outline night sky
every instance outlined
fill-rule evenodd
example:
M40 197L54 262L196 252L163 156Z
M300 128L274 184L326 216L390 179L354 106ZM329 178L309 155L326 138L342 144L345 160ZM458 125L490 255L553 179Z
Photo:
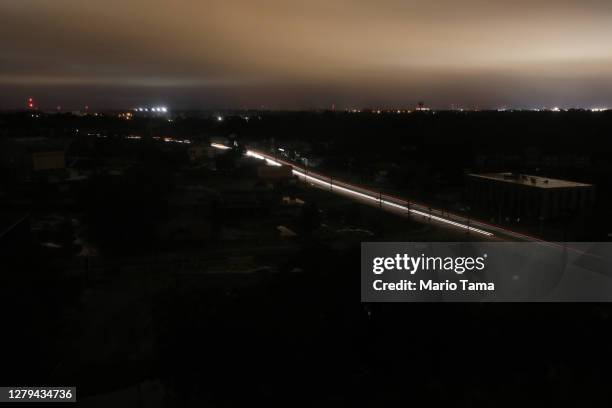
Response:
M565 107L612 107L612 0L523 0L505 1L483 0L402 0L216 0L108 0L1 0L0 5L0 108L19 108L32 95L41 107L77 107L120 108L164 104L177 108L265 108L280 109L335 107L412 107L421 99L434 108Z

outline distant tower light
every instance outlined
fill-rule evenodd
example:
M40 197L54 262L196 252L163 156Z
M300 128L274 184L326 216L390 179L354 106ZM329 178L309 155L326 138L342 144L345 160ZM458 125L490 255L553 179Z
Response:
M34 103L33 98L29 97L31 98L28 98L27 106L29 109L33 109L34 107Z

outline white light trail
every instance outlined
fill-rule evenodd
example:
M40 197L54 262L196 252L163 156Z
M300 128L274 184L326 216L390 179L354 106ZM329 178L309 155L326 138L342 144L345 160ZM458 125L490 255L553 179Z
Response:
M246 152L246 155L252 157L262 160L265 160L267 164L275 166L282 166L282 164L271 159L267 158L262 155L255 153L254 152L249 150L249 151Z
M217 148L222 150L226 150L231 149L230 147L217 143L211 143L211 147ZM263 156L260 158L263 159ZM248 152L247 153L248 155Z
M328 188L333 191L334 189L379 203L388 206L392 207L415 214L423 216L436 221L464 229L490 237L494 235L493 233L451 220L437 216L386 200L337 185L306 174L294 168L293 170L293 174ZM248 150L245 155L264 160L271 165L281 166L281 163L249 150Z
M259 154L255 153L252 151L248 150L246 153L247 156L253 157L261 160L265 160L265 157Z
M392 207L404 211L419 215L432 220L486 236L494 238L495 234L486 230L488 228L505 236L509 236L524 241L545 243L547 242L538 238L519 233L496 226L487 224L480 221L474 221L450 214L445 218L443 212L415 203L410 203L400 199L395 199L406 204L406 206L386 199L382 199L383 195L372 192L368 194L357 191L358 187L337 180L336 183L326 181L327 177L317 174L316 177L304 173L301 168L291 164L285 164L292 167L292 172L296 175L319 185L324 186L332 190L340 191L376 202L382 206ZM251 157L266 161L267 165L282 166L282 161L278 161L263 154L249 149L245 154ZM212 147L225 150L232 148L218 143L211 143ZM442 216L433 215L432 212L436 212ZM476 225L481 228L477 228L471 225ZM342 184L348 187L344 187L338 184ZM464 219L468 223L463 223ZM416 210L414 207L421 208Z

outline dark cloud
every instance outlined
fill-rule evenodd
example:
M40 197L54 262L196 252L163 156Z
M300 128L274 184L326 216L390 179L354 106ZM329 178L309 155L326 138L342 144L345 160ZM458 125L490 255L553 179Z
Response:
M337 105L409 105L422 98L440 107L456 106L547 105L584 105L612 103L609 91L612 56L612 2L595 0L489 1L320 0L306 1L282 0L165 1L147 0L85 2L73 0L22 0L0 3L0 87L4 90L0 103L4 107L21 105L25 96L32 94L50 106L88 103L108 107L146 103L150 98L163 99L181 106L239 106L306 107Z

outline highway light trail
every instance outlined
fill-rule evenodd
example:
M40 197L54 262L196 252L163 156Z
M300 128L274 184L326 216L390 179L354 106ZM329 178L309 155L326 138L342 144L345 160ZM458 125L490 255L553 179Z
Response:
M372 201L381 205L392 207L407 212L425 217L432 220L486 236L491 237L495 235L493 233L465 224L441 217L412 208L406 205L399 204L388 200L382 199L382 196L375 196L364 193L352 188L334 184L332 180L328 181L324 179L307 174L300 170L296 169L297 166L291 165L293 174L311 182L330 189L332 191L336 190L368 200ZM246 155L252 157L262 160L265 160L269 165L280 166L283 164L278 161L258 152L251 150L247 150ZM343 182L344 185L348 185Z
M216 143L211 143L211 147L218 148L216 149L227 150L232 148L227 146L226 146L222 144Z
M402 199L337 180L324 175L315 173L289 162L275 158L260 151L251 149L246 151L245 155L265 161L269 165L278 166L285 165L290 166L294 175L313 184L336 192L363 199L373 203L379 204L381 208L394 209L409 214L414 214L442 224L478 234L487 238L497 238L506 237L522 241L536 242L552 244L537 238L494 225L460 216L432 208L424 204ZM231 149L231 147L216 143L211 143L212 147L224 150Z
M489 232L463 224L413 209L406 206L395 203L372 196L331 183L319 179L305 174L297 170L293 169L293 173L301 177L313 182L330 188L330 190L339 190L349 194L352 194L363 198L368 199L380 204L390 206L405 211L426 217L431 219L437 221L451 225L468 230L468 231L478 233L487 236L493 236L493 234Z
M261 160L265 160L267 164L275 166L281 166L282 164L272 159L270 159L260 154L254 152L250 150L249 149L246 153L247 156L253 157ZM294 168L292 173L296 174L296 170Z

